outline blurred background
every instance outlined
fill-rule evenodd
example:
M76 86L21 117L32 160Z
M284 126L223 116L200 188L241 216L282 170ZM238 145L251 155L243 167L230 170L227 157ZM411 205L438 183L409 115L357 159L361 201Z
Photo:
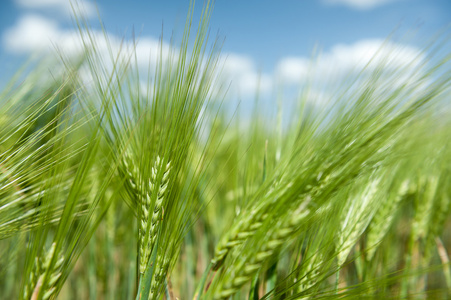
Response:
M222 54L224 65L223 74L231 84L229 94L231 98L244 102L255 97L256 89L260 87L260 98L274 98L276 87L296 86L311 73L310 58L315 55L315 69L322 79L341 74L359 65L364 66L371 57L375 55L385 41L388 50L397 48L401 51L393 62L394 66L400 66L418 56L427 44L440 32L446 31L451 22L451 0L313 0L309 1L293 0L274 1L270 0L216 0L211 20L211 37L218 36L223 45ZM0 65L2 69L0 76L0 87L4 86L18 68L32 55L55 54L57 49L69 53L74 51L77 32L72 16L71 0L2 0L0 6ZM131 42L134 36L139 40L137 48L138 63L147 69L149 52L157 50L160 37L168 45L172 37L176 45L183 32L184 25L189 6L189 1L174 0L160 1L79 0L80 12L90 22L90 26L99 32L103 23L112 43ZM199 16L204 1L196 1L195 19Z

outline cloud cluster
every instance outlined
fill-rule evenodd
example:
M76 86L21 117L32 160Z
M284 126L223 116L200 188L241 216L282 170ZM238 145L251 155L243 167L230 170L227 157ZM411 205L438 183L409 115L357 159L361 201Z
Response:
M37 51L39 52L46 51L53 40L60 38L60 34L57 22L38 16L40 15L29 14L21 17L15 26L6 30L3 34L3 45L6 51L13 53L23 54Z
M276 69L276 74L280 81L286 84L296 84L308 80L318 80L335 79L364 69L371 72L377 68L383 67L385 71L404 70L415 70L424 60L424 55L420 50L415 47L378 39L369 39L365 40L361 40L353 44L338 44L334 46L328 51L319 55L315 60L311 61L304 57L288 57L281 60Z
M112 49L116 53L120 48L129 49L133 48L132 42L121 43L121 38L114 35L108 34L108 41L102 31L90 30L90 38L85 37L84 44L81 39L79 31L61 28L57 22L51 19L35 14L22 15L14 26L4 31L2 38L2 44L5 50L13 54L44 54L58 51L68 56L80 54L83 50L83 44L90 46L94 46L99 53L109 57L109 50ZM156 53L159 53L160 43L158 40L151 37L143 37L135 48L138 63L147 66L151 57L151 62L155 62L157 58ZM164 59L169 51L169 45L163 42L163 57Z
M343 5L349 7L353 9L362 10L367 10L375 8L375 7L384 5L393 2L398 1L400 0L323 0L324 3L330 5Z
M262 73L258 71L252 58L242 55L231 53L224 53L220 60L220 66L222 66L222 71L221 73L223 80L231 82L231 90L244 97L253 96L258 89L262 93L267 93L271 91L272 87L272 79L271 75Z
M307 81L327 83L328 80L339 78L363 69L371 71L383 65L385 70L412 70L412 75L425 58L417 48L392 42L376 39L367 39L351 44L338 44L312 60L306 57L286 57L280 60L272 74L259 72L253 58L235 53L222 53L219 62L221 70L220 80L226 85L230 85L229 94L233 97L251 99L258 89L262 95L268 95L276 85L281 84L294 87ZM57 50L67 56L80 54L83 50L79 32L63 28L54 20L35 14L29 13L21 16L16 24L4 32L2 38L2 43L5 50L14 54L51 53ZM111 49L117 53L121 47L123 55L131 53L126 50L133 50L139 67L147 70L148 66L155 67L160 51L160 40L149 36L142 36L136 46L130 41L123 41L120 37L109 34L107 40L102 32L93 30L90 34L92 39L84 42L94 43L94 47L101 57L109 58ZM25 7L35 5L33 7L51 5L64 8L67 2L62 0L15 0ZM163 42L161 51L163 62L170 54L170 45ZM410 72L403 72L406 76L410 76ZM399 80L407 80L410 78L399 78Z
M77 13L86 17L90 17L95 16L96 12L96 8L93 2L84 0L79 0L73 1L72 5L70 0L15 0L15 3L20 7L25 9L46 10L51 9L63 14L67 16L72 16L74 9Z
M21 17L14 26L6 30L3 34L2 40L4 49L9 52L15 54L46 53L51 53L57 50L67 56L80 54L83 48L78 31L62 29L56 21L36 14L26 14ZM245 97L251 97L259 87L263 93L269 92L272 86L271 75L259 73L251 57L232 53L221 54L219 66L222 66L221 79L224 83L230 82L230 92ZM131 41L122 42L122 48L134 49L138 66L144 69L155 66L160 53L160 40L149 36L142 36L135 48ZM109 57L109 48L118 51L121 46L121 39L109 33L107 42L102 32L92 31L94 45L98 53L105 57ZM167 43L162 43L161 57L164 61L169 57L170 47Z

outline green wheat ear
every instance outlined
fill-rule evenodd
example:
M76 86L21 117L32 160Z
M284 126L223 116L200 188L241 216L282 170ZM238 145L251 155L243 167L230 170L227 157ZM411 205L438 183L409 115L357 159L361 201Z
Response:
M397 193L388 195L386 199L382 199L381 205L375 214L371 223L368 229L367 236L367 243L366 247L368 248L366 259L369 261L371 261L375 254L380 243L384 238L388 232L394 221L395 216L400 206L402 201L409 194L409 190L411 185L410 181L406 178L400 185Z
M219 269L222 265L225 258L232 248L242 244L245 240L253 236L256 232L262 225L268 214L259 214L255 210L255 214L251 214L247 217L234 225L233 227L225 236L216 247L215 251L215 255L211 262L214 270Z
M278 198L274 195L278 193L283 193L290 185L288 183L285 189L275 190L275 186L279 186L281 182L276 182L275 185L270 186L263 199L252 207L248 213L241 214L241 219L233 224L231 229L226 233L217 245L215 249L214 256L211 261L213 270L218 270L222 265L229 252L234 248L244 243L248 239L255 235L255 234L262 226L268 216L268 212L271 208L273 203Z
M163 286L171 264L171 260L164 255L158 254L156 260L156 268L154 276L152 278L151 286L149 295L149 299L154 299L154 297L158 296L159 292L159 288ZM171 249L165 253L170 253L172 249Z
M144 273L146 269L152 250L155 244L158 232L158 225L162 217L163 209L163 203L169 182L170 162L168 162L164 168L163 173L160 178L160 171L164 164L158 155L154 165L152 168L151 177L149 181L149 191L142 200L141 207L142 212L140 226L140 272ZM150 213L153 198L155 198L152 213Z
M352 194L347 204L343 215L341 215L340 230L338 231L337 242L337 258L339 267L343 265L352 249L358 240L370 223L374 215L378 198L377 192L381 182L381 178L377 178L370 181L365 189L361 192L356 194Z
M139 191L138 187L139 173L138 168L136 164L130 151L126 150L122 161L124 173L125 173L127 179L126 182L126 187L136 202L138 202L140 198L140 194L143 194Z
M236 293L241 287L252 279L258 272L266 261L279 252L283 244L286 243L287 239L291 238L299 227L312 212L306 208L309 202L308 200L300 205L298 209L290 214L286 221L281 223L280 227L275 230L265 244L256 252L250 260L246 261L238 258L237 263L229 267L228 273L233 274L230 280L221 282L219 287L214 296L214 299L227 299Z
M325 255L320 252L316 252L308 259L308 263L303 264L302 268L299 268L298 280L296 283L296 293L299 294L313 287L316 283L321 274L321 269L324 263L325 259Z
M45 300L49 299L55 294L56 290L56 285L61 276L61 268L63 264L64 260L64 256L60 255L58 259L52 269L50 269L50 264L53 257L55 255L56 243L53 243L51 247L48 251L44 259L40 257L36 257L33 271L30 273L30 277L25 289L23 296L24 296L24 299L38 299L38 295L42 295L42 299ZM47 284L43 285L46 281L46 277L48 277Z

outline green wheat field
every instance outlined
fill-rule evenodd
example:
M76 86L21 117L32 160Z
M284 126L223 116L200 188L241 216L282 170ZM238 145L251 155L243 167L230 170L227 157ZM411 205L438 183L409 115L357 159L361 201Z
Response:
M243 112L227 103L228 84L220 81L222 40L208 32L212 5L206 2L200 18L194 18L192 5L179 43L172 42L169 55L156 54L156 65L145 72L138 70L134 48L126 45L118 49L111 47L107 57L99 51L99 38L108 41L108 37L95 35L82 17L74 17L83 45L83 54L74 58L58 52L51 58L28 64L0 92L0 299L61 299L444 299L451 297L451 180L451 50L445 46L451 39L443 33L425 44L422 54L405 67L390 68L390 57L383 57L330 85L333 93L326 105L314 105L317 96L307 83L299 84L299 93L287 110L282 96L275 95L271 103L256 99L251 112ZM45 76L51 63L54 76Z

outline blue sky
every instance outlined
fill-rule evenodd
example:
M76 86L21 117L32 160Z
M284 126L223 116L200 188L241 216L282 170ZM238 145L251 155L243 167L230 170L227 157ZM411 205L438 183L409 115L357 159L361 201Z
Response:
M451 1L447 0L242 0L217 0L211 19L211 32L225 38L223 53L227 58L226 73L241 86L236 88L244 95L255 89L257 78L266 87L274 86L274 78L278 76L289 82L298 80L301 73L306 72L306 63L315 45L319 47L326 58L323 64L330 63L345 69L354 62L371 56L389 35L394 32L394 46L406 47L402 55L414 55L430 37L451 24ZM51 52L56 40L72 32L69 0L2 0L0 8L0 64L3 70L0 76L0 85L4 83L22 61L37 51ZM174 0L154 1L84 0L85 11L94 28L98 27L98 19L95 9L97 5L101 17L110 35L119 38L129 36L132 28L139 33L143 42L142 48L152 47L160 36L163 23L165 40L169 40L172 30L181 34L190 1L178 1ZM196 1L196 12L200 11L203 1ZM415 37L406 33L416 32Z

